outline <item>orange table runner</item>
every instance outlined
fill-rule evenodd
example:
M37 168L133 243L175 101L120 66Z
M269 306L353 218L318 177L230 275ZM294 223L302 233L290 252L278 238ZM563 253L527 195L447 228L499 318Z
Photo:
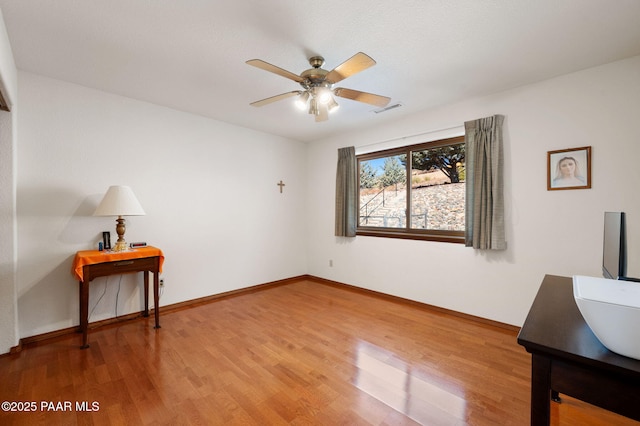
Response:
M164 260L163 252L160 249L150 246L127 250L122 252L104 251L92 250L78 251L73 262L72 272L78 281L83 281L83 267L86 265L141 258L160 256L159 268L161 273Z

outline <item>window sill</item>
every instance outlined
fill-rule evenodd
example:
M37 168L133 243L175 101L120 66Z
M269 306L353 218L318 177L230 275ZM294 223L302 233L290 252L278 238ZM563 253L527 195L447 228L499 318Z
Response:
M434 230L428 231L408 232L404 229L400 229L386 228L382 229L362 228L357 228L356 233L357 236L366 236L418 240L444 242L463 244L465 243L464 231L442 231Z

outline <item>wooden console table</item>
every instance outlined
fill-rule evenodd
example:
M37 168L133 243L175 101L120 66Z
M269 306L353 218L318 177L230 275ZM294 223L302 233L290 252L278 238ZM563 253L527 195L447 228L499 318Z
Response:
M531 409L531 425L550 425L550 398L562 393L633 419L640 420L640 361L613 353L603 346L585 322L573 298L572 278L547 275L544 279L518 337L518 341L532 356Z
M80 331L84 334L81 348L88 348L87 338L88 334L88 316L89 282L98 277L135 272L144 272L144 292L145 304L143 315L149 317L149 272L153 273L154 277L153 281L155 328L160 328L159 319L159 275L162 270L164 256L161 250L155 247L147 246L123 252L89 250L77 252L73 262L72 272L79 282Z

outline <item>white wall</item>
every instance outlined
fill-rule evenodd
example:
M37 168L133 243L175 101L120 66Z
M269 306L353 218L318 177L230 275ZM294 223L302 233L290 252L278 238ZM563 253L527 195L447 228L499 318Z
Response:
M109 185L131 185L146 212L146 216L127 218L126 241L145 241L162 249L166 257L163 276L166 283L160 306L300 275L307 273L305 236L306 146L301 143L150 104L27 73L19 72L18 77L20 92L17 199L18 243L18 303L20 334L22 338L78 324L77 283L71 274L71 263L76 250L96 248L102 231L109 230L115 240L115 218L92 217L92 213ZM119 277L97 278L91 284L89 310L94 310L89 321L114 317ZM131 274L124 276L118 299L117 315L139 311L142 305L141 278ZM286 185L281 195L276 184L281 178Z
M432 110L367 130L314 143L309 146L308 203L310 229L308 254L310 274L514 325L522 325L544 274L569 275L576 274L601 276L603 211L627 211L629 262L628 276L640 277L640 173L637 163L640 153L640 56L505 92ZM458 125L466 121L494 114L505 114L505 194L508 250L500 252L480 252L456 244L369 237L339 238L333 237L334 219L333 207L337 149L344 146L364 147L374 143ZM591 146L593 150L592 190L546 191L546 151Z
M22 72L18 76L20 102L17 193L17 282L20 334L22 338L78 324L77 285L69 271L74 251L93 247L104 229L114 232L114 220L90 216L109 184L131 185L148 215L128 218L127 241L144 240L163 249L167 258L163 275L167 283L160 305L173 303L307 273L515 325L522 324L544 273L600 275L602 215L605 210L622 210L628 213L629 275L640 276L640 202L635 192L640 179L634 160L640 155L640 129L634 124L640 110L640 56L506 92L427 111L402 120L393 120L376 128L307 145L169 109ZM506 202L508 249L503 252L481 253L455 244L364 237L349 240L333 237L336 148L349 145L362 146L454 125L497 113L505 115ZM552 150L582 146L593 146L593 188L588 190L546 191L546 152ZM90 296L91 322L114 316L118 277L95 279ZM124 276L117 311L121 315L141 309L139 278ZM282 195L275 184L282 178L287 183Z
M5 101L10 105L11 112L0 111L0 354L5 353L18 344L19 339L18 334L16 300L17 300L15 271L16 253L16 223L15 219L16 199L16 187L15 183L17 134L16 130L17 104L17 73L5 25L0 10L0 87L5 97Z

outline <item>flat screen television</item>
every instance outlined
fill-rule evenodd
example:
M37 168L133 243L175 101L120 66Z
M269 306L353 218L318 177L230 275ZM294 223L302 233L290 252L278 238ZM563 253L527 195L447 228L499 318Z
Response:
M625 279L626 271L626 243L625 212L605 212L604 217L603 254L602 269L603 277L616 280L621 279Z

